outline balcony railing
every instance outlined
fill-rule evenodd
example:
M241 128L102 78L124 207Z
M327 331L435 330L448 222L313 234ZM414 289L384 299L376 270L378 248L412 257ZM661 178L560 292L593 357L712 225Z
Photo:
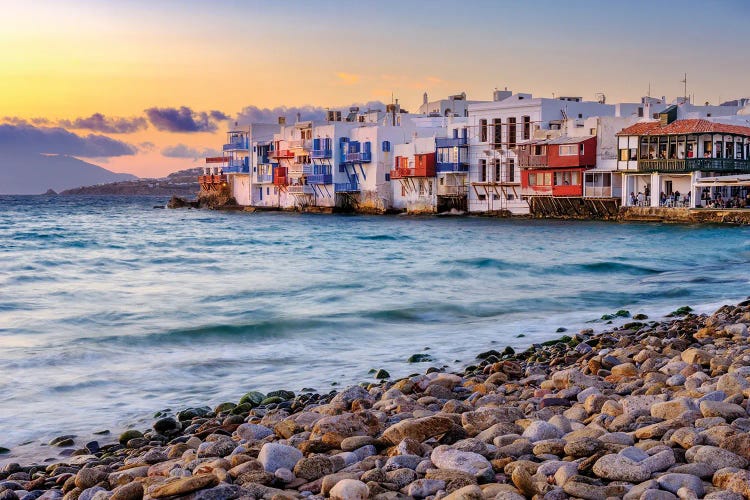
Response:
M224 163L230 160L230 158L221 156L222 157L209 157L205 158L205 163Z
M469 168L469 164L465 162L437 162L436 165L436 171L439 173L464 172L468 172Z
M691 158L689 159L670 159L638 160L638 170L641 172L682 172L705 171L736 173L750 172L750 160L722 158Z
M612 187L590 186L587 185L585 188L585 197L598 198L608 198L613 197Z
M436 138L435 140L436 144L436 148L447 148L464 146L468 145L468 138Z
M227 175L204 175L199 177L199 184L222 184L227 182Z
M292 163L288 169L289 175L298 176L305 175L309 175L313 174L313 165L309 164Z
M308 184L313 184L322 185L331 184L333 183L331 174L315 174L307 176L307 180Z
M548 160L547 155L520 155L518 158L518 165L521 167L544 167L548 165Z
M257 182L260 183L269 183L273 182L273 174L258 174L257 177Z
M468 186L449 186L443 185L445 186L438 186L438 196L467 196L468 190Z
M582 185L554 185L552 188L552 195L559 197L581 197L583 194L583 190Z
M332 150L330 149L324 149L322 150L312 150L311 153L311 158L314 159L328 159L332 158Z
M306 185L292 185L287 187L287 193L295 195L310 194L314 194L314 190L313 190L312 186Z
M356 152L354 153L350 153L343 155L342 162L347 163L368 163L372 161L372 157L371 152Z
M229 143L223 145L223 151L236 150L246 150L248 149L248 145L246 141L238 141L236 142Z
M241 165L237 165L235 166L227 166L222 168L223 173L248 173L249 171L249 167L247 166Z
M424 167L410 168L398 168L390 171L390 175L391 179L395 179L407 177L435 177L435 170L434 166L422 166Z
M269 152L269 156L270 158L281 159L289 159L294 158L294 154L292 151L288 150L275 150Z
M355 182L349 182L345 183L334 183L334 192L358 192L359 190L358 184Z

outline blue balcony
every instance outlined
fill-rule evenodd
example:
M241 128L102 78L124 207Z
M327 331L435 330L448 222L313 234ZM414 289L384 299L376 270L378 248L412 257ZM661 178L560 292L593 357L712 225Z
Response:
M324 149L320 150L312 150L311 153L311 159L331 159L332 157L332 150L330 149Z
M240 165L234 165L236 166L232 166L222 167L222 169L223 173L227 174L228 173L248 173L249 171L249 167L244 166Z
M468 145L468 139L463 137L459 138L435 138L437 148L448 148L466 146Z
M273 181L273 174L257 174L257 182L260 183L272 183Z
M248 145L246 141L236 141L238 142L233 142L228 144L224 144L223 147L223 151L236 150L246 150L248 149Z
M368 163L372 161L372 154L368 151L360 152L350 153L343 155L341 162L346 164L361 163Z
M357 182L349 182L345 183L334 183L334 192L359 192L359 188Z
M436 173L463 173L468 172L469 168L468 163L464 162L436 162Z
M313 184L322 185L333 184L332 178L332 174L315 174L307 176L307 180L308 184Z

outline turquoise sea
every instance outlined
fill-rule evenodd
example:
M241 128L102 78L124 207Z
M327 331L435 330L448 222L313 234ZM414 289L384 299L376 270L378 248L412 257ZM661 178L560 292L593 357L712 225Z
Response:
M15 454L39 453L37 445L66 432L84 437L103 428L117 432L128 424L147 425L154 411L235 401L248 390L312 388L322 393L339 386L372 379L371 368L386 368L394 378L425 370L429 364L411 365L404 361L413 353L429 353L437 366L460 367L471 362L477 352L510 345L518 349L559 336L556 329L607 328L600 316L623 309L657 318L685 304L704 312L745 298L750 292L750 227L699 226L463 218L322 215L279 213L232 213L190 210L157 210L167 199L84 197L5 197L0 197L0 442ZM52 457L60 450L47 448L41 451Z

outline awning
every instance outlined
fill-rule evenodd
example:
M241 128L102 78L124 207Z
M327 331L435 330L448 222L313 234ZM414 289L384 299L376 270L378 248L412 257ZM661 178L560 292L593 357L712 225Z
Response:
M733 175L727 176L706 177L698 179L694 184L695 187L706 187L729 186L750 186L750 175Z

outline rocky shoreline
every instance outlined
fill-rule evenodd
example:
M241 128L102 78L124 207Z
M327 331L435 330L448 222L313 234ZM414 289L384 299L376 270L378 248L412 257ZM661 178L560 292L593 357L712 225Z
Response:
M750 372L750 299L735 306L724 306L711 315L695 315L684 309L662 322L638 320L596 335L589 329L515 353L512 349L479 353L476 363L454 374L432 366L423 373L392 381L382 369L373 382L327 394L280 392L248 392L236 403L223 403L214 408L192 408L158 418L150 429L125 431L114 444L76 443L72 437L62 436L54 443L72 452L55 464L27 465L9 463L0 468L0 500L125 500L187 498L192 500L314 498L356 499L426 498L473 499L572 498L595 499L618 498L654 500L681 498L734 499L750 498Z

